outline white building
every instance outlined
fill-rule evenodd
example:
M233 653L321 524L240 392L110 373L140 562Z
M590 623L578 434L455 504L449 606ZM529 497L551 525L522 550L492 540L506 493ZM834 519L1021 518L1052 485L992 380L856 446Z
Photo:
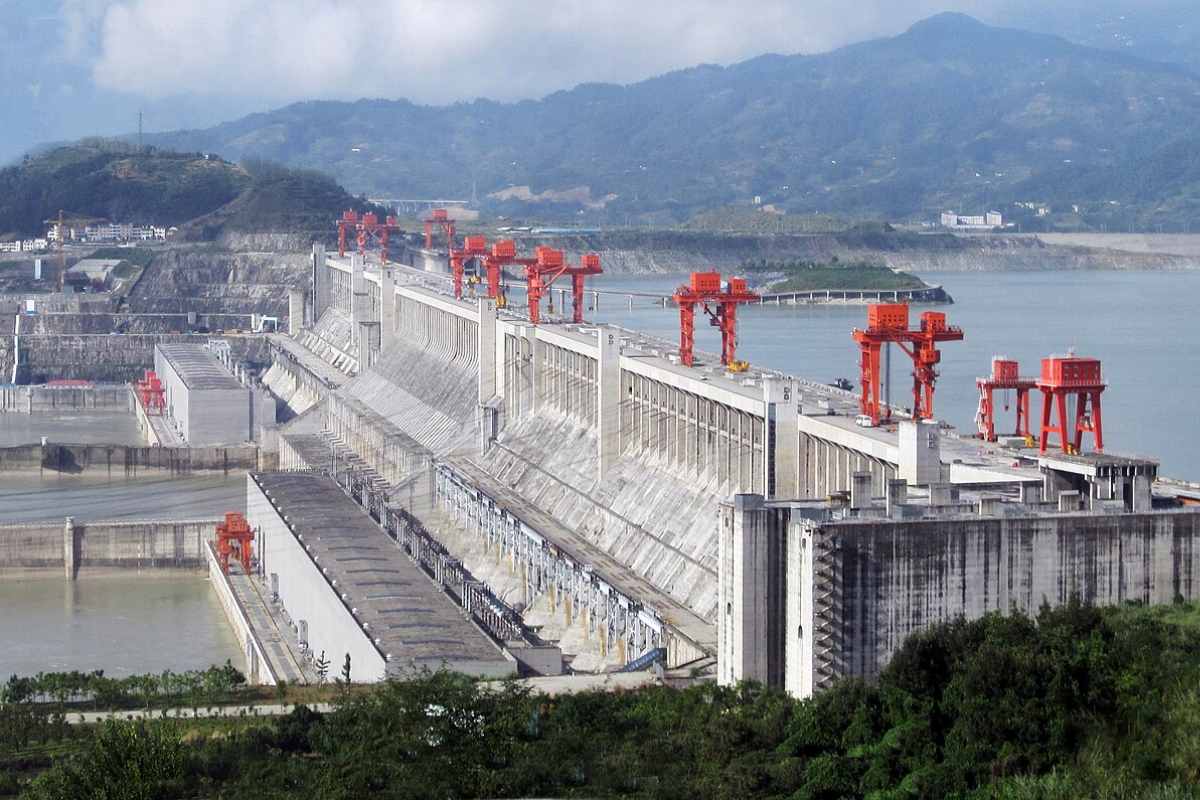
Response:
M1003 226L1003 218L1001 213L997 211L989 211L982 215L961 215L953 211L946 211L941 214L940 221L942 227L959 230L987 230Z

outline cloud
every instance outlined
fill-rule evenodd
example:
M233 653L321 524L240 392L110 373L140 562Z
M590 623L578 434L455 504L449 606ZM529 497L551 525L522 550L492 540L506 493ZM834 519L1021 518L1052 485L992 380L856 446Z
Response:
M534 97L589 81L628 82L699 63L730 63L766 52L819 52L868 37L898 33L916 20L946 8L936 0L760 0L754 4L712 0L506 0L469 0L447 3L430 0L376 0L372 3L337 0L209 0L199 3L170 0L127 0L106 5L100 18L93 78L100 87L156 98L190 93L261 98L278 101L315 98L398 97L439 104L478 97L508 100ZM94 20L97 0L73 0L68 4L87 9L79 19ZM977 11L991 0L956 0L956 10Z

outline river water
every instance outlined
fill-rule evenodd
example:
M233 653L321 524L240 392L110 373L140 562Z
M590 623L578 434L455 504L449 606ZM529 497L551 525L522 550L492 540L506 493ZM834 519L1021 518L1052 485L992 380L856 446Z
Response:
M934 412L964 431L973 431L978 395L974 378L989 373L992 355L1005 355L1020 360L1023 374L1037 374L1042 357L1074 348L1078 354L1101 358L1108 387L1102 398L1106 449L1158 458L1164 475L1200 481L1200 316L1200 272L1074 272L922 274L928 282L942 284L957 302L940 308L966 332L965 341L945 343ZM857 352L849 331L866 323L864 306L760 307L739 309L739 358L824 383L843 376L858 385ZM665 310L639 298L630 312L624 300L602 294L600 311L588 318L624 325L678 341L678 315L673 306ZM602 277L593 285L606 290L666 292L683 281L684 276ZM909 386L907 356L892 352L893 403L904 405ZM719 351L719 333L697 318L697 347L712 352ZM1000 409L1005 428L1013 415ZM1033 405L1040 403L1040 394L1034 393Z
M57 575L31 577L0 576L0 681L12 674L35 674L40 671L103 669L109 676L203 668L230 659L240 667L240 649L204 572L121 569L98 571L88 568L72 583ZM245 509L246 475L169 477L111 478L106 476L0 473L0 524L61 518L70 515L82 520L183 519L218 518L228 511Z
M229 659L240 668L240 649L204 572L165 572L144 573L122 570L99 576L82 573L74 583L59 577L1 578L0 587L0 681L13 674L32 675L38 672L103 669L106 675L120 677L140 673L200 669Z

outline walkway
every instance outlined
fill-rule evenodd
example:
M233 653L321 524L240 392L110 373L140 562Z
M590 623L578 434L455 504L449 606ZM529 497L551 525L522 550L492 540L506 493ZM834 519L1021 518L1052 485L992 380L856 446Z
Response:
M312 668L300 653L298 642L289 625L276 618L274 610L257 581L232 568L228 575L229 584L246 615L255 634L265 650L276 678L285 680L290 684L317 683L317 677Z

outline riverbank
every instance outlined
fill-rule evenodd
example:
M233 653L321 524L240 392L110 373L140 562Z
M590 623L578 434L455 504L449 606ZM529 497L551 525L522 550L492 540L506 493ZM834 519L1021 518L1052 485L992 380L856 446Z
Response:
M1185 248L1180 242L1147 244L1148 236L1139 236L1127 246L1122 239L1104 239L1102 234L1081 235L989 234L956 235L947 232L886 230L817 234L746 234L669 230L615 229L597 233L574 235L544 235L519 237L518 246L526 251L541 243L565 250L572 261L588 251L600 254L605 274L645 274L686 273L701 269L715 269L725 273L738 273L747 263L764 261L855 262L878 264L911 273L940 272L1034 272L1094 270L1113 271L1149 270L1154 271L1200 270L1200 242Z

